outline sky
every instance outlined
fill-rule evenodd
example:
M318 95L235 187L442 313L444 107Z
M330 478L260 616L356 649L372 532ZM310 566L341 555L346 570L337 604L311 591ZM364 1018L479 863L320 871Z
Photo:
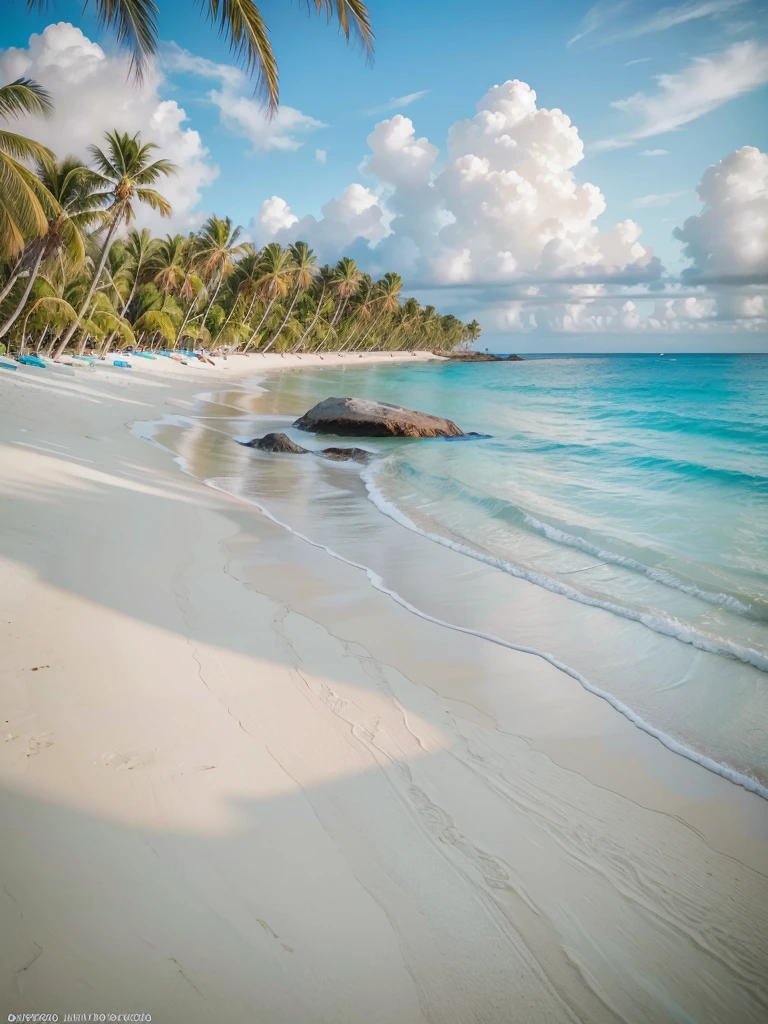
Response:
M30 15L25 0L5 0L0 39L0 81L32 76L50 90L57 107L52 120L27 119L18 127L59 153L83 154L109 128L140 131L180 166L164 188L175 209L170 223L149 214L145 222L158 232L191 230L212 213L231 216L254 242L307 240L325 263L350 254L368 272L398 271L409 295L483 326L480 346L499 351L768 351L768 0L601 0L596 4L565 0L534 4L492 0L474 7L451 0L370 0L376 42L373 63L300 4L263 3L281 73L281 108L271 121L225 45L188 0L159 0L161 55L140 86L130 75L128 59L79 1L55 0Z

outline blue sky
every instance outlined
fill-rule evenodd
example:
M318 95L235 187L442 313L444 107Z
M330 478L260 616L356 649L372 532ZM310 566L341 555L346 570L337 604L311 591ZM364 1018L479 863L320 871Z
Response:
M282 104L325 126L300 129L294 136L299 148L258 150L226 121L208 94L221 85L212 78L165 67L157 96L175 101L187 115L186 127L197 131L219 175L201 190L198 211L226 213L251 230L262 201L276 194L299 216L321 217L321 206L358 181L386 200L387 182L362 174L360 166L368 151L366 139L376 123L399 113L412 119L417 138L425 137L443 153L450 125L475 114L475 105L492 85L518 78L536 90L538 108L561 108L577 128L587 154L571 171L579 183L593 182L605 196L606 209L593 222L602 233L630 217L642 226L642 245L651 247L671 279L687 265L672 229L702 210L695 189L706 169L746 146L768 151L767 88L750 81L741 94L674 130L648 136L622 148L592 148L606 140L621 140L643 120L638 106L621 109L611 105L641 92L651 96L659 92L658 75L675 75L746 40L762 48L768 35L768 4L759 0L688 0L684 3L612 2L595 5L564 0L530 5L491 0L475 7L452 0L370 2L377 50L372 66L320 20L306 16L299 4L265 2L264 7L280 66ZM78 3L61 0L32 15L21 0L7 4L0 40L1 47L27 48L30 36L55 21L70 22L111 55L115 47ZM186 0L161 0L160 34L163 41L217 64L232 64L227 48ZM424 93L412 103L389 105L390 99ZM497 320L486 332L504 333ZM317 148L326 152L324 164L315 157ZM649 150L665 150L663 155L643 156ZM463 301L457 291L447 303Z

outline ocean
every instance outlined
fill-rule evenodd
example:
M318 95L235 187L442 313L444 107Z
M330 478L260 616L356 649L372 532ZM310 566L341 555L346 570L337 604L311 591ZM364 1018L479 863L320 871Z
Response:
M185 468L209 483L258 505L290 529L368 572L371 583L417 614L545 659L667 746L768 798L768 358L757 355L596 355L482 364L422 363L285 371L225 392L203 396L193 415L169 417L152 436L178 454ZM327 440L291 429L295 416L328 395L351 395L388 401L447 416L483 440L353 440L376 453L368 467L261 454L231 443L271 430L284 430L307 447L322 447Z

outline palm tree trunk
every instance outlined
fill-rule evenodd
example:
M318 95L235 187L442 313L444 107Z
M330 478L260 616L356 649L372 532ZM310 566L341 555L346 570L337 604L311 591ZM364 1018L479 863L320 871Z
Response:
M37 276L40 265L44 254L45 246L40 245L40 251L34 265L30 272L28 281L26 287L22 296L14 311L4 325L0 329L0 338L4 337L23 310Z
M321 311L326 291L325 285L323 287L316 308L316 312L310 325L305 331L296 346L292 349L292 353L300 351L303 346L304 342L314 329L319 318Z
M21 271L14 268L14 270L10 275L7 281L0 292L0 302L3 301L13 287L18 279L21 275ZM16 263L16 267L21 267L21 259Z
M300 294L300 289L296 288L295 292L287 312L277 331L272 338L264 350L262 354L266 354L271 348L279 337L286 325L289 319L295 304Z
M259 323L253 332L245 346L244 352L247 352L266 319L276 299L276 297L269 302Z
M81 322L89 305L106 263L111 242L122 216L122 208L114 217L107 234L102 250L98 266L95 272L85 299L80 308L74 321L64 335L54 354L54 360L58 359L66 348L68 344Z

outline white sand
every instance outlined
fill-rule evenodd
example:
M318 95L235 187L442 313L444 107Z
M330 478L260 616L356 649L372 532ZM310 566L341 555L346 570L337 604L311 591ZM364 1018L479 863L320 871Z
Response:
M134 438L125 424L155 417L190 399L199 381L259 372L269 359L250 357L223 369L134 363L134 370L0 371L0 700L3 710L0 929L0 1012L150 1013L159 1022L534 1024L541 1022L759 1022L768 1016L768 804L666 750L542 661L425 624L371 588L363 574L306 545L246 507L183 476L166 453ZM547 705L563 702L595 725L592 736L548 726ZM498 697L479 686L491 656L510 682Z

